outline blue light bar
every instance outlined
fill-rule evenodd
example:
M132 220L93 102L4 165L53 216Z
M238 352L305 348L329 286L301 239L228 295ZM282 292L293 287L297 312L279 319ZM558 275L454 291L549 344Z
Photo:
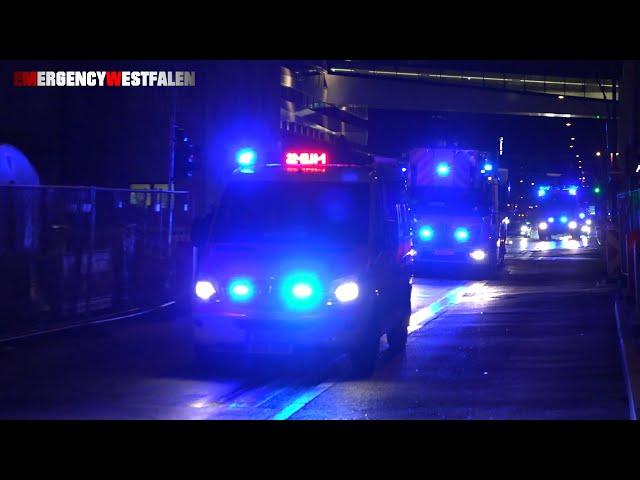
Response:
M257 154L254 149L246 148L237 152L236 157L237 164L241 167L249 167L253 166L256 162L257 158Z
M486 163L483 168L486 171L492 171L493 167L493 165L489 163Z

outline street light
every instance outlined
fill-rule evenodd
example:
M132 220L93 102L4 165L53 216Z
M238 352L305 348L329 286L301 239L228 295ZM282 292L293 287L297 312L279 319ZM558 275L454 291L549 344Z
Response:
M601 152L600 151L596 151L595 155L598 157L602 156L601 155Z
M565 98L564 95L558 95L558 96L557 98L561 100L563 100Z
M567 127L571 127L573 125L569 122L568 122L565 124Z

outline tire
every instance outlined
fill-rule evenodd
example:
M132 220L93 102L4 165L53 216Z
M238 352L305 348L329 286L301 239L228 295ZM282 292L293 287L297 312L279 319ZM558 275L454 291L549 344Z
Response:
M408 328L411 312L411 306L410 293L409 295L408 302L405 304L404 311L397 326L396 326L387 332L387 342L392 353L399 353L405 350L408 337Z
M353 347L349 353L351 364L351 373L350 377L353 379L365 379L371 376L375 369L379 352L380 340L380 334L369 332L363 335L359 344Z

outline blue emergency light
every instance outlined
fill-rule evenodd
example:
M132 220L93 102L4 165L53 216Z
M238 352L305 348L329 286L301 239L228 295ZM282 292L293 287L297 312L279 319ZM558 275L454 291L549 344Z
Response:
M228 290L231 300L238 302L246 302L250 300L253 296L255 292L255 288L253 283L250 279L246 278L235 278L230 282Z
M489 163L486 163L483 168L485 171L489 171L488 172L493 170L493 165Z
M441 162L436 166L436 170L437 174L441 177L445 177L449 175L451 171L450 165L449 164L445 162Z
M245 148L238 151L236 155L236 161L240 167L253 167L255 164L257 159L257 155L256 151L250 148Z
M470 234L467 228L461 227L455 229L454 233L454 237L457 241L461 243L465 242L469 240Z

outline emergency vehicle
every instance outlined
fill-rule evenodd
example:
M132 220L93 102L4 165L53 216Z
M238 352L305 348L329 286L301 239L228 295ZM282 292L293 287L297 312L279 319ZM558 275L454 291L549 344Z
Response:
M479 151L441 148L415 148L407 154L409 192L415 233L414 246L416 252L415 261L417 267L429 267L458 264L480 266L494 272L503 265L505 255L508 219L501 214L500 199L506 197L507 170L497 168L487 154Z
M390 349L400 351L405 347L411 307L411 230L407 215L405 179L398 165L379 165L369 159L363 162L346 155L333 159L328 152L293 151L283 153L281 161L259 162L256 155L237 157L241 166L227 184L198 254L192 307L197 355L204 360L213 352L237 352L243 354L289 354L301 349L332 349L349 352L354 376L366 376L374 370L382 335L386 333Z
M550 240L555 236L570 236L574 239L580 239L581 235L587 237L591 234L592 219L587 208L584 208L580 201L581 194L579 186L557 186L539 185L537 189L536 202L538 206L535 210L534 223L537 228L539 240L546 241Z

